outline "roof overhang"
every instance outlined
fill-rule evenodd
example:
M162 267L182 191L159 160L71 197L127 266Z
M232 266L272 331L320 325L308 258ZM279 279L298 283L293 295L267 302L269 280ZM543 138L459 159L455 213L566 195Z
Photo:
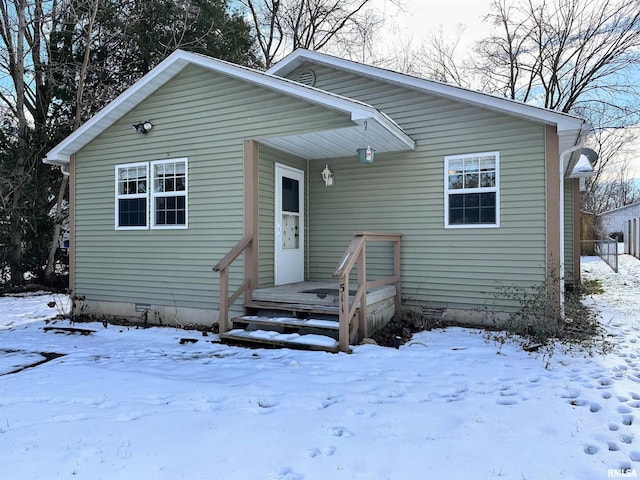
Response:
M44 161L55 166L68 164L71 156L82 148L189 65L194 65L291 96L348 116L353 125L347 128L324 129L304 134L271 138L260 138L261 142L306 158L325 158L354 154L356 148L361 146L365 122L370 136L376 139L374 148L380 152L411 150L415 148L415 142L392 120L374 107L361 102L300 84L280 77L202 55L177 50L68 137L48 152Z
M321 53L302 49L297 49L266 71L271 75L285 76L308 62L353 73L362 76L411 89L424 93L487 109L542 124L556 126L559 137L559 150L562 152L579 144L584 139L585 133L591 131L591 126L582 118L509 99L483 93L444 83L363 64ZM574 163L579 156L571 159Z

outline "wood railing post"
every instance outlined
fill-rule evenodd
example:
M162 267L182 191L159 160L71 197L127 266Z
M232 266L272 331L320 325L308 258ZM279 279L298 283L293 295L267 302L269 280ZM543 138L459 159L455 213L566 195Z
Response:
M219 333L224 333L228 331L228 313L229 307L228 303L229 295L229 275L228 268L225 267L220 270L220 287L219 310L219 317L218 321L219 327Z
M350 337L350 333L349 329L350 321L348 317L350 308L349 307L349 281L348 276L340 278L339 289L339 349L344 352L349 352Z
M401 238L397 237L394 243L394 276L398 279L395 283L396 288L395 305L395 312L397 316L401 315L401 262L400 239Z
M251 276L247 277L247 271L245 268L245 278L243 282L233 295L229 296L229 267L244 251L247 256L247 252L256 248L254 239L252 235L247 235L230 250L213 268L213 270L220 273L220 292L218 321L219 333L225 333L229 328L229 321L228 314L230 306L244 293L245 299L251 296L253 285ZM251 255L255 259L255 249Z
M366 240L362 245L358 259L358 290L362 288L363 290L359 308L358 319L360 336L365 337L369 336L367 321L367 312L366 287L367 283L366 276Z

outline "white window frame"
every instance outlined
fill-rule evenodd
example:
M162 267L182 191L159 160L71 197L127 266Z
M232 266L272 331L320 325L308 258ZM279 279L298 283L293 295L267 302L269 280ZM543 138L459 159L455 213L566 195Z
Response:
M188 158L176 158L174 159L159 160L150 162L150 169L149 173L150 179L150 200L151 229L188 229ZM178 163L183 161L185 165L185 191L161 192L155 192L155 166L162 164ZM155 199L158 197L173 197L185 196L185 225L174 225L156 224L156 204Z
M120 164L115 166L115 213L114 224L116 230L147 230L149 227L149 211L148 198L150 185L149 172L149 162L136 162L134 163ZM137 226L120 226L119 223L119 200L124 199L139 199L143 197L146 201L146 212L145 225ZM147 174L146 181L147 183L146 192L141 194L119 194L119 170L134 167L141 167L141 166L145 167Z
M484 152L445 156L444 159L444 227L448 229L467 229L490 228L500 228L500 154L497 150L492 152ZM451 194L490 193L494 192L496 200L495 223L490 224L486 223L470 224L449 224L449 198ZM459 189L449 189L449 167L450 161L454 160L467 159L475 157L487 157L492 155L495 159L495 185L491 187L463 188Z
M115 183L114 222L115 230L165 230L188 229L188 163L187 157L169 159L121 164L115 165ZM185 196L185 225L155 225L155 198L159 196L165 197L172 196ZM176 192L155 192L155 166L161 164L176 163L179 162L184 162L185 166L185 190ZM119 194L118 184L119 176L118 174L121 169L142 166L146 167L147 177L147 184L146 193L142 194ZM144 198L146 203L146 217L144 226L119 226L119 199L125 199Z

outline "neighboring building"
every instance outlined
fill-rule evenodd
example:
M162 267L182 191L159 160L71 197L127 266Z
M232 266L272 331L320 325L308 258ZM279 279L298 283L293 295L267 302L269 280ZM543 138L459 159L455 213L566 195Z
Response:
M71 288L76 297L76 312L97 316L134 318L152 322L212 325L226 309L226 288L210 268L224 257L220 269L229 274L230 293L239 288L247 303L256 288L313 280L330 280L356 231L402 233L400 253L402 299L438 308L446 318L463 323L486 322L486 308L502 316L520 306L511 299L498 298L497 285L535 286L551 274L571 282L579 280L579 181L573 173L590 126L580 118L314 52L297 50L265 73L178 50L46 155L46 162L59 165L70 174L71 204ZM383 277L394 261L384 251L367 247L367 278ZM244 264L223 267L233 248L245 252ZM563 282L559 280L548 293L560 303ZM374 153L362 152L361 164L355 150L371 146Z
M640 202L636 202L625 206L610 210L601 214L600 217L603 230L605 234L609 235L620 232L624 233L629 219L640 218Z

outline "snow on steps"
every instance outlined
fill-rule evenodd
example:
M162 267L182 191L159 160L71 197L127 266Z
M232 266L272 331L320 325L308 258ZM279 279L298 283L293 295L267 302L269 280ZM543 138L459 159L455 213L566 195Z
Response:
M316 334L280 333L276 331L264 330L252 330L234 329L219 336L221 340L232 343L254 343L258 345L265 345L303 349L328 351L337 353L339 350L339 342L330 337Z
M291 317L271 317L252 315L246 315L232 319L234 323L240 323L286 327L301 328L306 327L333 330L339 330L339 322L335 320L317 319L312 318L302 319Z

